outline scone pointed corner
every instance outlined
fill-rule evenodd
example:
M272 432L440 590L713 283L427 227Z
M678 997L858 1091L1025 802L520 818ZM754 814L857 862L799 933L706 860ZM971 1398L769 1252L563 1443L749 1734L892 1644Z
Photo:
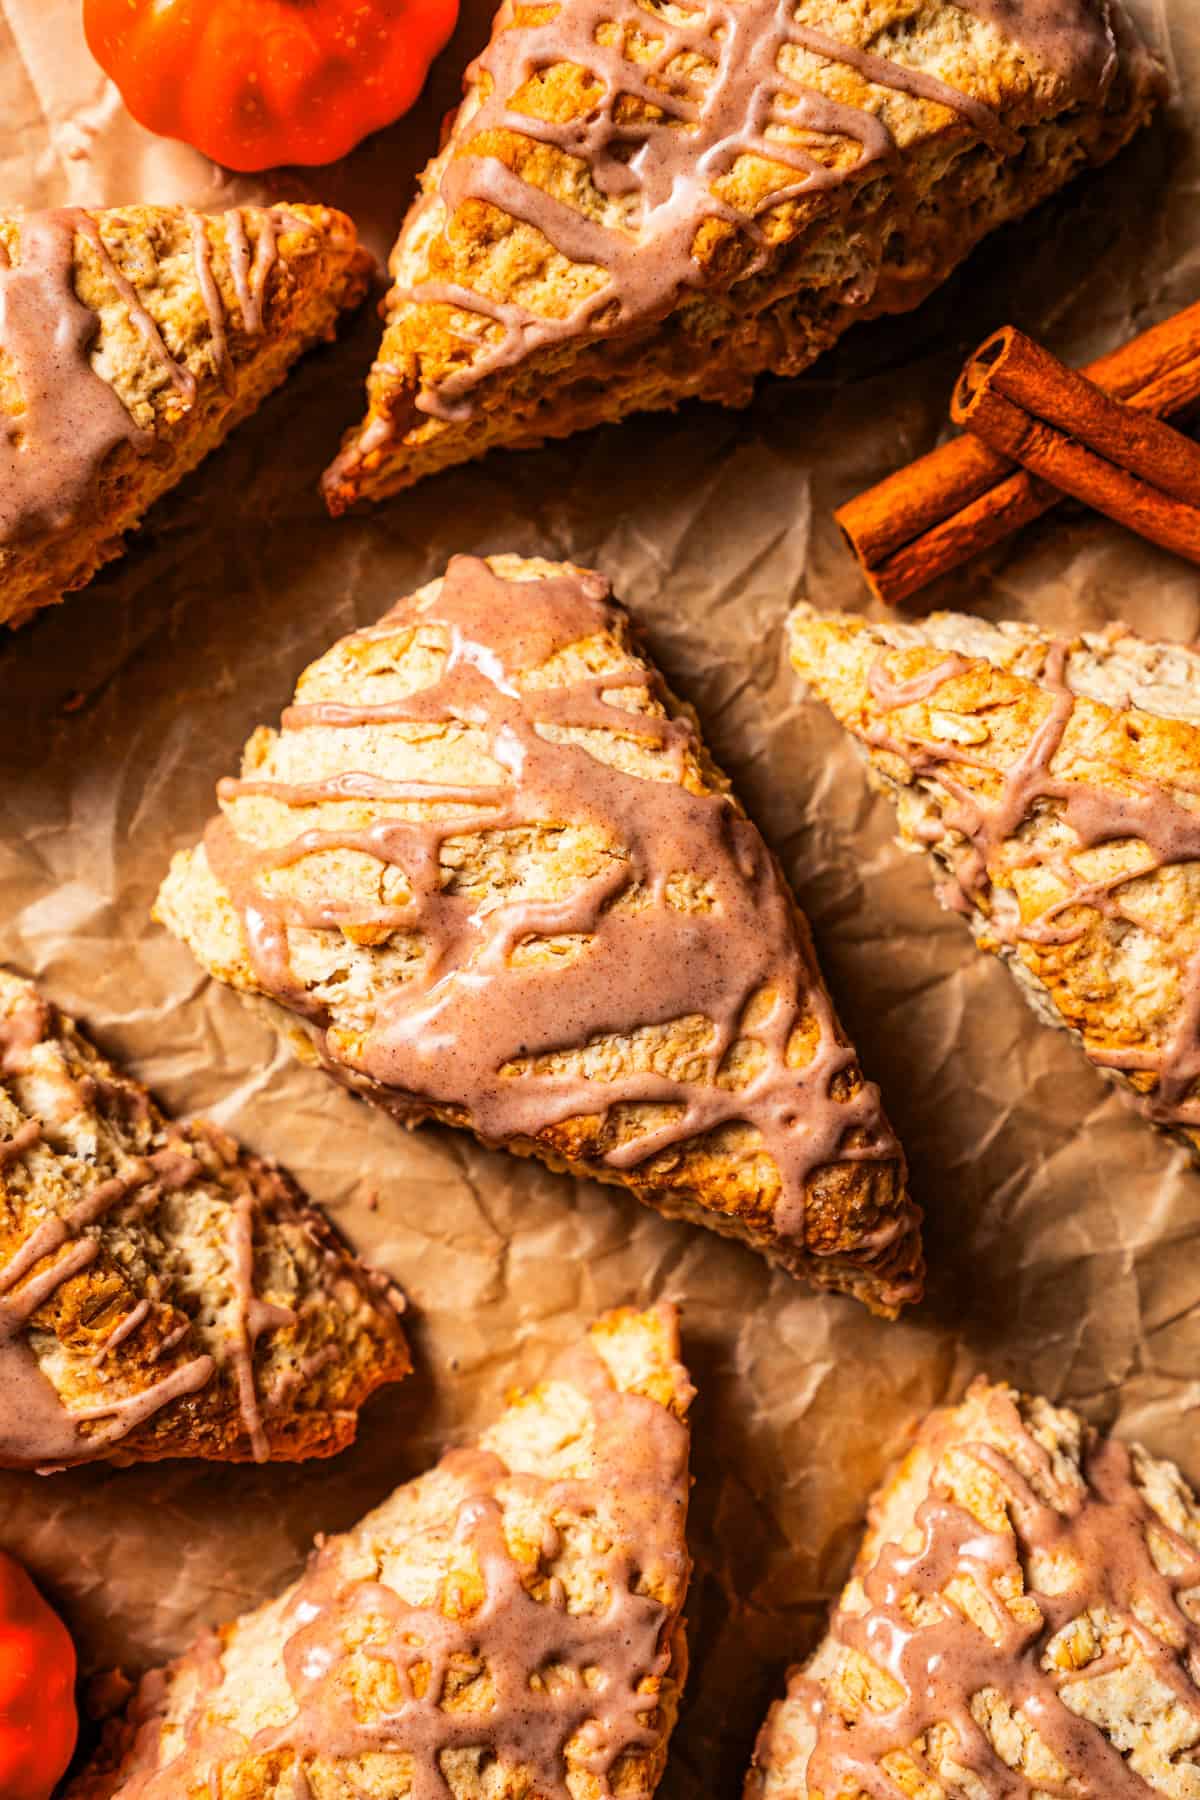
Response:
M21 215L0 213L0 358L6 370L0 415L19 414L20 434L0 433L0 624L18 625L89 581L101 564L122 552L124 538L150 505L200 461L280 383L301 353L335 335L339 319L363 300L374 265L346 215L322 206L237 207L211 216L168 205L65 209Z
M145 1089L107 1062L31 982L0 968L0 1467L50 1470L97 1460L128 1463L175 1457L292 1461L335 1454L354 1440L359 1410L379 1387L406 1377L412 1365L394 1290L352 1258L340 1239L282 1172L203 1120L178 1125L163 1116Z
M920 1214L908 1192L903 1151L840 1023L818 967L809 929L774 858L709 757L692 714L671 696L602 575L567 565L504 557L452 559L445 577L397 604L378 625L343 639L304 673L279 731L256 732L201 844L174 859L155 911L215 977L268 1010L296 1050L405 1122L435 1119L560 1169L618 1184L658 1211L738 1239L814 1285L852 1294L886 1317L922 1293Z
M931 0L916 11L903 0L853 7L827 0L781 9L774 0L715 0L698 25L689 10L647 18L637 0L564 0L552 9L500 6L489 45L465 75L465 98L395 243L382 343L368 383L368 417L348 435L323 484L331 511L387 495L496 447L524 448L639 411L673 408L689 398L745 405L760 373L798 374L855 321L916 306L990 230L1022 215L1085 167L1107 161L1145 122L1163 95L1163 71L1141 44L1117 0L1062 0L1052 21L1035 0Z
M835 1795L934 1793L1031 1800L1050 1793L1132 1800L1169 1790L1179 1763L1173 1720L1184 1718L1189 1739L1200 1711L1200 1632L1191 1598L1200 1582L1200 1507L1183 1473L1139 1447L1103 1438L1071 1410L980 1378L959 1405L929 1414L908 1453L870 1503L868 1531L824 1640L767 1713L745 1788L745 1800L826 1800Z
M800 607L791 615L791 657L798 674L864 748L872 779L896 804L902 844L930 855L943 903L966 918L979 946L1002 957L1040 1017L1070 1030L1098 1071L1112 1080L1151 1123L1179 1138L1200 1161L1200 912L1193 894L1200 869L1200 825L1194 799L1200 788L1200 653L1189 647L1143 639L1121 627L1059 639L1024 624L937 613L919 623L882 623Z
M600 1316L589 1329L589 1340L622 1391L639 1394L662 1406L681 1420L686 1418L697 1393L682 1358L681 1319L677 1304L662 1299L646 1309L631 1305L615 1308Z
M210 1635L144 1684L123 1718L110 1723L101 1751L68 1789L68 1800L174 1800L181 1794L360 1794L367 1800L451 1792L472 1800L601 1792L651 1800L663 1773L687 1669L683 1611L691 1570L687 1541L690 1380L681 1361L673 1308L610 1312L471 1444L397 1491L348 1533L322 1540L305 1573L286 1593Z
M338 518L370 499L384 497L383 492L376 493L376 472L386 467L388 447L397 435L396 416L393 410L386 408L379 411L369 410L362 422L347 429L337 454L321 476L320 491L330 517Z

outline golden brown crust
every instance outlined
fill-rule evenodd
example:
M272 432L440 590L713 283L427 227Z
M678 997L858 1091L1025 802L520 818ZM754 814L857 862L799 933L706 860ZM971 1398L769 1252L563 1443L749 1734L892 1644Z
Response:
M979 1379L960 1405L936 1411L923 1422L911 1449L872 1499L866 1534L825 1638L767 1713L746 1785L746 1800L863 1800L881 1778L905 1800L994 1800L1001 1795L1047 1800L1051 1794L1184 1794L1200 1724L1191 1606L1185 1593L1200 1543L1200 1506L1175 1465L1103 1440L1073 1412ZM898 1676L923 1666L931 1703L912 1705ZM870 1741L869 1778L853 1774L855 1744ZM829 1767L842 1776L835 1790L818 1784ZM900 1649L910 1630L916 1654ZM893 1580L896 1606L883 1593ZM924 1730L909 1733L918 1712Z
M240 1461L257 1453L287 1461L334 1454L354 1439L358 1410L378 1386L407 1375L410 1364L403 1328L385 1284L367 1275L285 1175L203 1120L180 1126L165 1119L143 1087L108 1063L31 983L0 969L0 1269L4 1307L19 1305L25 1289L86 1244L92 1258L52 1287L30 1317L21 1339L79 1437L77 1461L100 1455L122 1463L184 1456ZM204 1358L213 1361L210 1376L110 1443L102 1440L113 1419L103 1409L141 1395ZM92 1221L77 1223L14 1281L4 1273L35 1235L100 1195L107 1185L113 1196ZM239 1343L247 1330L252 1401L239 1391ZM244 1283L237 1274L239 1218L244 1218L249 1265ZM12 1421L2 1415L4 1451L13 1448ZM254 1316L264 1306L287 1310L270 1320ZM33 1446L28 1463L48 1460Z
M416 1606L405 1621L411 1634L478 1619L468 1687L453 1659L433 1717L461 1708L474 1715L466 1747L441 1750L440 1769L458 1800L515 1800L538 1789L536 1775L505 1750L507 1698L488 1710L472 1693L475 1684L523 1670L505 1620L526 1601L498 1586L496 1569L475 1554L472 1517L491 1504L525 1595L554 1613L565 1604L586 1658L610 1679L630 1674L653 1705L642 1742L620 1754L610 1773L611 1790L626 1800L648 1800L660 1781L687 1668L682 1611L690 1568L685 1536L688 1478L685 1418L693 1391L681 1363L675 1310L661 1305L643 1313L625 1307L598 1320L587 1343L534 1388L512 1395L508 1409L472 1450L452 1452L437 1467L401 1488L350 1532L327 1542L300 1583L147 1679L125 1718L110 1725L101 1752L69 1789L70 1800L177 1800L218 1790L228 1800L283 1800L309 1792L323 1800L390 1800L415 1786L412 1756L432 1724L429 1709L412 1705L411 1735L399 1699L401 1644L389 1636L388 1602ZM285 1646L308 1611L296 1603L318 1597L352 1603L356 1588L369 1602L351 1628L318 1622L323 1667L341 1668L336 1680L355 1694L355 1717L366 1729L390 1719L379 1750L357 1757L339 1754L316 1712L317 1731L288 1731L306 1686ZM657 1674L614 1656L607 1621L614 1577L653 1605L653 1627L665 1662ZM600 1779L588 1769L587 1726L564 1746L562 1775L579 1800L600 1795Z
M1189 1066L1195 1035L1191 1014L1200 950L1200 844L1192 827L1200 778L1200 659L1181 647L1154 644L1118 630L1061 644L1067 688L1075 696L1061 741L1024 804L993 829L988 823L1018 768L1027 765L1065 695L1048 673L1057 642L1026 626L995 627L957 615L935 615L920 625L881 625L801 607L792 615L792 659L797 671L868 751L873 778L896 800L905 847L929 851L948 883L945 894L968 918L980 947L1003 956L1041 1018L1072 1030L1096 1065L1123 1085L1155 1119L1200 1153L1200 1124L1190 1122L1196 1088ZM895 707L893 687L934 677L931 690ZM972 841L983 860L979 882L966 870L966 892L955 885ZM983 806L982 833L967 841L974 819L962 796ZM1164 1080L1180 1089L1168 1108Z
M888 1317L920 1293L922 1266L917 1213L907 1195L903 1159L875 1101L872 1116L887 1142L869 1155L847 1126L841 1152L806 1175L802 1229L780 1226L781 1174L757 1129L737 1117L615 1168L611 1157L657 1123L653 1105L605 1102L605 1085L628 1071L677 1072L700 1087L713 1025L698 1005L665 1024L629 1025L538 1059L537 1072L586 1076L591 1084L575 1115L504 1133L505 1147L578 1174L618 1183L658 1210L738 1238L817 1285L849 1292ZM289 860L266 876L270 893L294 908L368 906L401 894L396 874L364 851L371 828L406 809L385 798L318 798L321 784L339 779L471 783L495 781L495 766L470 730L364 723L348 729L310 719L301 730L258 731L245 749L242 787L222 793L223 816L244 846L285 846L303 829L354 835L354 842ZM419 916L414 929L287 929L293 967L306 987L303 996L255 964L238 906L203 846L177 856L157 901L156 916L184 939L211 974L262 1006L302 1060L323 1060L348 1085L414 1124L425 1117L482 1131L469 1106L388 1089L363 1071L363 1051L392 993L402 992L428 953ZM473 825L446 841L440 853L441 887L489 902L531 883L550 900L560 901L629 847L597 839L591 824L565 829L549 819L522 832ZM387 699L433 680L441 654L401 615L394 624L343 640L300 677L298 706ZM558 653L553 660L561 683L606 666L647 672L623 612L612 607L607 635ZM674 767L665 751L598 725L580 734L600 765L614 758L639 777L660 780ZM728 785L696 738L685 756L682 786L697 794L728 793ZM803 1068L819 1052L822 1028L812 1013L789 1050L798 1110L804 1117ZM791 940L809 983L823 997L807 924L789 896ZM489 560L507 581L533 581L578 570L509 557ZM706 869L680 870L676 914L705 908ZM738 1036L727 1057L731 1082L746 1079L762 1049L751 1033ZM839 1079L838 1098L848 1104L864 1094L863 1076L853 1060ZM532 938L521 954L554 960L562 948L551 934ZM677 716L651 687L639 696L648 720ZM416 607L436 602L440 582L414 597ZM532 690L552 677L530 669L523 678Z
M522 448L640 410L672 408L689 396L743 406L758 374L801 372L854 321L917 305L988 232L1026 212L1085 166L1108 160L1145 121L1161 92L1159 74L1124 29L1121 66L1103 94L1082 100L1023 46L945 0L880 0L850 9L838 0L816 0L802 8L802 24L860 52L893 59L989 108L1000 121L1001 135L986 142L969 118L934 99L879 87L859 69L796 49L788 70L833 103L861 109L891 133L895 162L858 161L859 144L836 131L805 131L796 139L840 179L770 205L771 194L795 185L795 168L744 153L711 190L745 219L757 218L766 247L727 217L705 219L692 242L695 281L664 319L633 320L608 337L563 337L481 377L469 394L469 417L432 416L418 407L418 397L493 352L502 332L490 317L442 297L420 297L435 284L478 295L485 306L517 304L544 318L563 319L599 289L601 271L560 254L536 227L489 200L468 197L450 214L440 194L443 179L470 156L485 156L593 219L611 217L616 203L595 185L587 160L509 128L479 137L472 128L490 79L472 70L448 144L430 166L392 255L393 286L382 345L368 384L368 412L325 477L326 500L335 514L362 498L377 499L494 446ZM514 95L510 113L555 125L588 116L597 89L566 56ZM544 23L550 11L505 2L492 38ZM626 39L631 83L657 43L650 23ZM645 103L625 95L621 117L625 127L646 116ZM622 231L638 230L623 214Z
M146 509L206 456L282 382L294 360L311 347L334 336L340 315L363 300L373 263L345 215L321 206L243 207L218 215L194 215L184 208L137 205L90 212L112 266L129 282L174 362L196 385L191 397L154 352L88 234L75 231L72 284L77 299L96 314L96 332L87 354L91 367L117 393L134 427L150 436L147 444L118 443L95 472L88 502L69 526L0 541L0 624L20 625L37 609L86 584L104 562L122 553L124 534L139 522ZM261 298L260 318L247 320L230 258L232 221L239 221L252 268L247 285ZM21 387L0 334L0 410L19 421L26 405ZM192 220L200 217L225 344L222 350L201 284ZM21 217L0 214L0 254L20 266ZM267 231L275 237L274 256L255 278L252 264Z

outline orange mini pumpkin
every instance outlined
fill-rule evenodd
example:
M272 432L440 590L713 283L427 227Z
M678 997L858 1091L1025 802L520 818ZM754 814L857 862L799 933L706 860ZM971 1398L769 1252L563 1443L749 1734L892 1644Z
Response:
M159 134L182 139L216 161L237 170L256 170L283 163L324 164L346 153L367 134L397 118L416 101L432 61L448 39L456 21L459 0L83 0L84 25L90 48L137 120Z
M68 1631L20 1565L0 1551L0 1792L6 1800L48 1800L73 1755L78 1731L74 1695L76 1657Z

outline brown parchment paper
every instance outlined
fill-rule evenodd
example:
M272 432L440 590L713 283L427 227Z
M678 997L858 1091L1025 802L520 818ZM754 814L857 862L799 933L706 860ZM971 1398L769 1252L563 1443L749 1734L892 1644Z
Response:
M891 845L891 817L823 712L800 701L783 659L781 621L794 598L857 607L864 594L830 519L834 505L937 439L960 358L985 332L1012 318L1074 361L1094 355L1200 294L1200 11L1195 0L1138 0L1139 16L1172 68L1172 112L1117 164L987 246L917 315L862 329L799 383L768 383L743 415L696 407L440 476L365 518L326 519L315 481L360 401L378 326L369 310L154 514L127 557L60 609L0 646L0 956L34 974L179 1112L203 1111L291 1168L364 1254L387 1268L411 1295L418 1374L367 1408L356 1448L332 1463L265 1470L178 1465L0 1479L0 1543L25 1559L68 1617L88 1673L167 1658L198 1630L268 1597L296 1573L315 1531L339 1529L493 1414L509 1384L532 1377L606 1305L667 1295L683 1303L687 1356L696 1379L691 1680L664 1794L736 1796L760 1716L789 1662L808 1650L852 1554L868 1492L920 1413L984 1368L1068 1401L1200 1474L1200 1174L1123 1107L1065 1038L1038 1025L999 966L973 953L961 922L938 911L925 870ZM435 1128L409 1136L292 1060L147 917L170 852L196 837L249 729L275 719L304 663L467 549L568 556L608 571L788 869L810 915L831 987L906 1144L927 1220L929 1299L896 1326L873 1320L848 1300L815 1298L735 1246ZM238 180L134 125L86 52L74 0L0 0L0 204L315 197L350 208L374 250L386 252L465 61L486 39L488 0L472 0L418 112L332 169ZM1189 639L1200 629L1200 574L1089 515L1059 513L947 590L944 601L1037 618L1065 631L1122 617L1144 632Z

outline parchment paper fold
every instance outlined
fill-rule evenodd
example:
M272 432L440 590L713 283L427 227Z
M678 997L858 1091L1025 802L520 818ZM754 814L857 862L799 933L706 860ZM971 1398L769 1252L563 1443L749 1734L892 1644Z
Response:
M1014 319L1074 361L1094 355L1200 294L1200 17L1190 0L1140 0L1140 17L1171 65L1179 96L1169 117L1119 162L988 246L918 315L861 330L801 382L767 384L744 415L694 408L441 476L367 517L328 521L315 482L359 404L378 325L369 311L155 513L128 556L57 612L0 646L0 957L34 974L178 1111L205 1112L283 1163L412 1297L419 1374L364 1413L358 1447L332 1464L233 1471L189 1465L0 1479L0 1543L23 1557L66 1612L88 1671L141 1668L290 1579L316 1530L340 1528L492 1413L507 1385L531 1377L605 1305L664 1294L683 1302L687 1353L697 1382L691 1682L664 1795L736 1795L760 1715L789 1661L806 1651L852 1552L867 1493L917 1417L980 1368L1041 1389L1200 1471L1200 1178L1106 1089L1067 1040L1038 1026L999 966L975 955L960 921L938 912L925 871L890 845L890 817L823 713L800 702L783 659L781 622L792 599L860 606L863 593L829 515L850 493L936 441L961 356L992 327ZM196 836L248 730L277 716L303 663L467 549L573 557L608 571L796 882L842 1012L907 1144L926 1219L931 1291L924 1307L890 1327L843 1300L818 1300L734 1246L440 1130L407 1135L292 1061L147 918L170 852ZM87 54L73 0L4 0L0 8L0 178L5 205L312 196L349 208L374 250L385 253L465 62L487 35L487 0L473 0L418 112L334 169L241 180L133 125ZM1138 630L1188 639L1200 628L1200 575L1091 516L1058 513L941 598L1075 629L1122 616Z

